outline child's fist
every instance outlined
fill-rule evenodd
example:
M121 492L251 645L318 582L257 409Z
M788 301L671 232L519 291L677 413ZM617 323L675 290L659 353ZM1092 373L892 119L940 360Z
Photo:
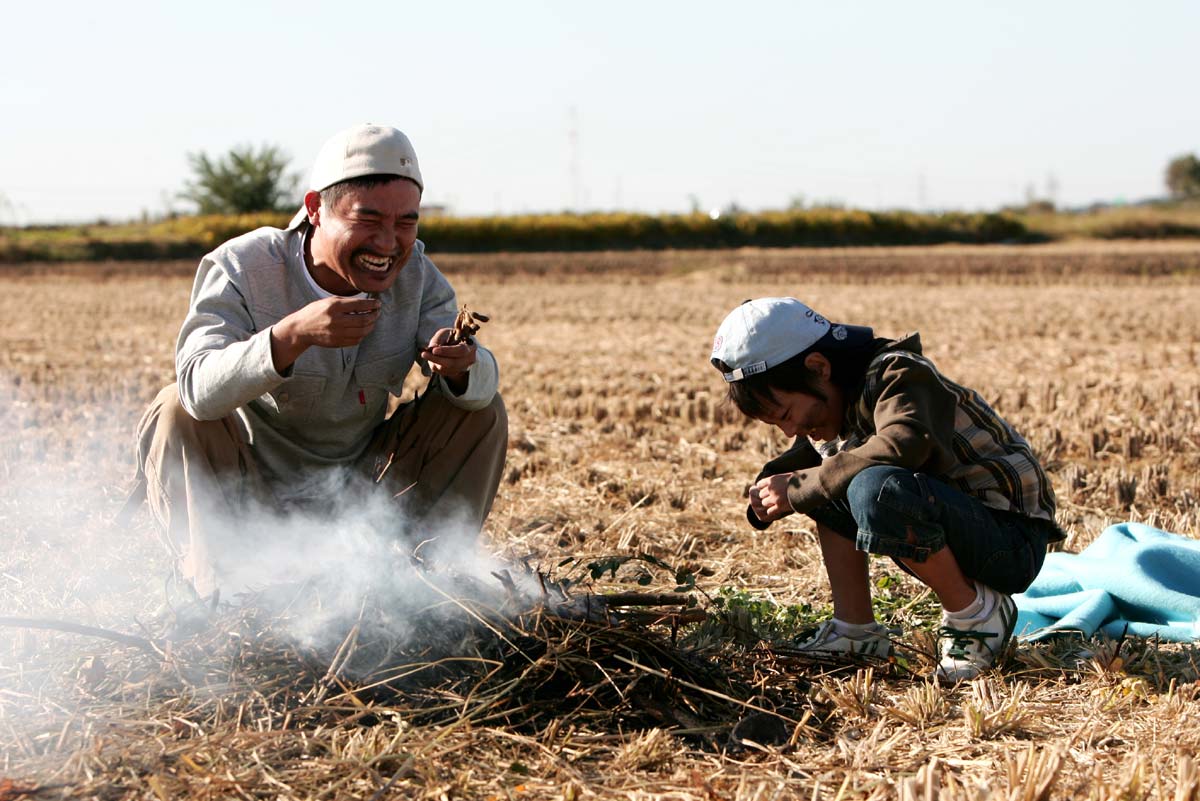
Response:
M751 507L760 520L767 521L774 521L792 513L793 509L787 496L787 489L791 474L784 473L771 476L761 479L750 489L749 494Z

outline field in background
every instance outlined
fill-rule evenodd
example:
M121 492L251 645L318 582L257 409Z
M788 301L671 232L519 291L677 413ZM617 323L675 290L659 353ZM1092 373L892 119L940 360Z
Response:
M482 337L497 355L511 424L508 467L487 531L496 551L552 566L563 559L642 551L698 571L701 589L733 588L780 605L809 603L817 614L829 598L810 526L798 519L757 534L743 522L744 491L764 460L786 445L779 433L741 419L722 403L723 385L706 361L712 334L724 313L748 296L796 294L832 319L871 324L884 336L920 329L927 354L952 377L979 390L1032 442L1054 481L1070 551L1087 546L1108 522L1136 519L1197 536L1200 493L1200 246L1178 244L633 254L449 256L439 259L465 303L493 316ZM96 668L117 646L67 635L27 635L0 628L0 776L122 798L219 795L248 787L248 797L298 797L300 785L340 797L371 798L393 773L380 768L388 749L423 755L384 798L888 798L913 776L969 788L985 782L1001 798L1183 799L1189 755L1200 745L1196 649L1127 643L1116 660L1113 644L1023 647L1000 674L979 685L942 690L895 670L876 675L800 670L795 680L826 712L813 732L800 733L786 746L721 754L702 741L664 731L599 731L564 720L552 731L517 733L484 724L408 728L393 719L320 731L243 732L240 719L204 729L169 699L145 699L152 709L113 702ZM129 531L107 529L132 469L131 427L156 390L171 379L173 343L189 292L191 263L0 267L0 397L7 425L0 437L0 614L40 614L128 630L160 602L166 565L144 514ZM885 601L898 608L915 586L882 562L874 563ZM78 656L66 674L43 661L51 646L67 647ZM755 659L731 645L724 660Z

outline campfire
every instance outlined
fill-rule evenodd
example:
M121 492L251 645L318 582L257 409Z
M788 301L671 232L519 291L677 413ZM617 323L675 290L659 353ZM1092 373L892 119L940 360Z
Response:
M596 592L550 576L524 562L496 570L485 583L428 560L410 559L406 576L420 580L430 600L419 613L409 608L400 617L370 588L363 593L353 617L325 615L331 588L315 584L275 588L219 606L202 630L175 642L155 642L179 680L192 689L224 684L237 675L272 676L268 685L253 688L254 702L266 714L286 714L292 717L376 719L397 713L417 725L458 720L502 724L523 731L541 731L564 720L608 728L668 728L719 748L729 745L731 726L753 715L788 733L807 727L814 709L794 701L795 687L767 659L733 666L716 661L714 649L682 642L681 632L710 615L689 592ZM322 630L343 632L337 639L321 641L296 635L317 615ZM602 560L588 564L594 572L610 564ZM755 671L756 681L738 674Z

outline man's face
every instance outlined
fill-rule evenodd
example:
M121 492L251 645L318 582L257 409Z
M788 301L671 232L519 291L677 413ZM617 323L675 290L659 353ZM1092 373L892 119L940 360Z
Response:
M764 413L756 418L762 422L776 426L789 438L804 435L815 441L828 441L836 438L841 430L843 419L843 406L841 393L833 383L820 387L826 395L827 400L805 393L775 389L772 394L773 400L764 403Z
M315 211L316 220L311 242L314 278L321 287L335 294L348 295L359 292L378 293L388 290L411 254L417 235L421 191L413 182L399 178L371 188L351 188L330 207L319 203ZM314 214L309 194L306 200L312 221Z

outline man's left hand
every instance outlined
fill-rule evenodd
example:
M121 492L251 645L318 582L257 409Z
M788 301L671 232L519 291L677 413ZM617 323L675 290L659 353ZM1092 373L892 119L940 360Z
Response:
M751 490L752 504L756 515L763 521L774 521L793 513L793 509L787 495L788 482L793 474L784 473L766 477L757 482ZM758 504L754 504L754 495L756 491Z
M442 377L452 391L459 395L466 390L468 383L468 370L476 361L476 345L472 342L453 344L446 344L454 338L454 328L443 328L436 332L420 355L429 365L431 370Z

